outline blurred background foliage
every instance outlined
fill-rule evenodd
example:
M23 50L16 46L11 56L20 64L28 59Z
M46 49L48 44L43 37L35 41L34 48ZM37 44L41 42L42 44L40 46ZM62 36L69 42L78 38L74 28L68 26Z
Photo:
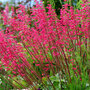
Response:
M34 0L0 0L0 29L1 27L4 31L5 30L5 26L3 24L1 14L3 10L4 10L7 3L9 4L9 9L10 11L12 6L13 6L15 11L17 10L15 9L17 9L19 4L21 4L25 5L27 9L27 13L30 14L30 12L28 12L30 8L33 8L31 7L35 6L35 4ZM60 16L60 9L62 8L62 4L63 5L66 3L70 4L70 6L74 6L75 9L80 9L81 7L81 5L79 4L83 3L82 0L42 0L45 7L49 4L51 4L53 9L55 9L55 11L57 15L58 19ZM39 1L41 0L37 0ZM47 12L47 9L46 10Z
M27 8L27 13L30 14L30 12L28 12L30 8L32 8L34 4L35 6L35 4L34 0L0 0L0 29L1 27L4 31L5 29L5 25L4 27L1 15L3 10L4 10L7 3L9 4L9 9L10 11L12 6L13 6L15 11L17 10L15 9L17 9L19 4L22 4L26 6ZM80 8L80 2L81 4L82 0L71 0L64 2L64 0L42 0L45 7L49 4L51 4L53 9L55 9L56 13L59 19L60 15L60 8L62 8L62 5L66 3L71 3L69 4L75 7ZM41 0L37 0L39 1ZM46 10L47 12L47 9Z

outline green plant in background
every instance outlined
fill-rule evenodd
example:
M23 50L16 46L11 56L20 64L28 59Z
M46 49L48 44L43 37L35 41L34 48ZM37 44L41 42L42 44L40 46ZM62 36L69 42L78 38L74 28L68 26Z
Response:
M70 4L70 6L73 6L75 10L76 9L81 9L81 4L85 3L86 2L88 1L83 2L82 0L64 0L66 1L62 0L43 0L43 3L45 7L49 4L51 4L53 9L55 9L55 11L57 15L58 19L60 16L60 10L62 7L62 5L66 4ZM90 3L88 4L89 6L90 4ZM47 12L47 9L46 10Z
M0 74L0 90L9 90L13 89L13 86L11 82L10 83L8 79L10 78L7 78L7 77Z
M65 78L61 78L59 74L61 73L57 73L54 77L53 74L50 78L51 81L56 89L54 90L89 90L90 88L90 82L88 81L89 79L88 75L86 71L87 70L83 70L81 77L82 77L82 79L81 81L79 76L77 77L73 71L72 72L72 68L70 71L72 73L71 76L71 81L73 82L69 83L68 83L66 78L64 77ZM51 83L48 82L45 76L44 78L43 76L42 80L44 84L45 83L47 87L47 88L43 88L41 83L39 86L39 88L43 90L46 90L48 88L48 90L53 90L53 88L51 84ZM71 68L73 67L69 67Z

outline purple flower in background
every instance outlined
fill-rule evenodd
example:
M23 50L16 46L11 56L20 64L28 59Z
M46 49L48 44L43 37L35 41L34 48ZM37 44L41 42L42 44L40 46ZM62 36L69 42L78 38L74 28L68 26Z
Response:
M41 90L39 87L38 90Z

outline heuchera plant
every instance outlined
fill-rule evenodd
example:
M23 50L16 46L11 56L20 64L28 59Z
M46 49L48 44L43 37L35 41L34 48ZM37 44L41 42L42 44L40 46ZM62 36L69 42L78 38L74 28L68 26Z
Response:
M81 68L80 63L85 62L83 61L88 59L84 58L83 57L83 56L85 52L89 53L88 48L89 48L90 32L89 33L90 25L90 11L89 13L90 7L86 4L82 4L82 9L78 10L79 9L74 10L74 9L71 5L70 8L68 4L63 5L63 7L60 11L60 18L58 19L54 9L52 9L51 5L46 6L48 10L47 13L41 1L40 3L36 2L36 6L34 7L30 10L31 14L32 15L28 15L25 9L25 6L21 5L18 6L21 7L17 9L15 14L13 7L12 10L12 15L11 17L7 17L4 11L3 15L4 25L5 25L9 26L7 27L5 32L0 31L0 54L1 64L0 69L4 68L7 72L10 71L12 72L6 75L10 77L13 79L12 77L18 76L20 75L28 84L29 85L33 85L33 81L37 86L37 83L42 83L44 87L45 85L42 81L42 77L46 77L53 87L55 89L54 85L53 84L49 78L51 71L54 76L57 73L62 72L60 73L62 76L66 76L67 81L70 82L72 81L72 74L70 71L70 65L72 65L72 69L76 77L80 76L80 80L82 80L81 74L82 72ZM77 54L81 57L77 61ZM18 88L18 87L14 85L14 87ZM18 83L20 82L14 81Z

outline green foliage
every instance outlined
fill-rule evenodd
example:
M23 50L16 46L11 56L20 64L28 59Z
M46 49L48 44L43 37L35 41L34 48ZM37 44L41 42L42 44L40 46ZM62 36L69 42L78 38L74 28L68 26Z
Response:
M68 90L84 90L88 89L89 90L88 88L90 88L90 85L88 80L89 80L87 73L85 74L84 75L84 71L81 76L82 78L80 81L80 76L78 75L79 76L75 76L71 78L71 83L67 83L67 86Z
M17 87L21 89L26 88L29 86L25 80L22 80L24 79L19 76L17 76L13 78L13 82L12 83Z
M58 75L57 73L54 77L53 75L48 79L50 79L52 83L52 84L50 82L48 80L47 82L47 77L43 77L42 80L45 85L46 85L46 89L45 86L44 89L42 86L44 85L40 84L39 88L43 90L47 90L48 89L49 90L53 90L53 87L54 85L55 88L55 90L61 90L63 87L61 86L63 82L63 86L65 85L65 79L60 79L59 73ZM52 85L53 84L53 86L52 87ZM64 88L65 88L66 87L64 87Z
M9 79L5 79L5 76L1 75L0 76L0 90L8 90L13 89L13 87L8 80Z
M80 2L77 2L76 7L79 9L81 9L81 5L79 5L83 3L83 1L81 0L78 1Z
M89 82L90 83L88 80L89 80L88 75L86 72L85 75L83 70L82 76L81 74L82 80L80 80L80 76L76 77L78 76L72 75L70 84L69 81L68 83L66 79L60 79L60 78L59 74L54 75L56 76L51 76L50 79L53 85L56 89L54 90L63 90L61 89L66 90L89 90L90 86ZM48 87L44 88L43 89L43 85L41 83L39 86L40 89L45 90L48 88L48 90L53 90L53 88L50 82L47 81L47 77L43 77L42 79L43 83ZM73 72L73 74L74 74L74 73Z

